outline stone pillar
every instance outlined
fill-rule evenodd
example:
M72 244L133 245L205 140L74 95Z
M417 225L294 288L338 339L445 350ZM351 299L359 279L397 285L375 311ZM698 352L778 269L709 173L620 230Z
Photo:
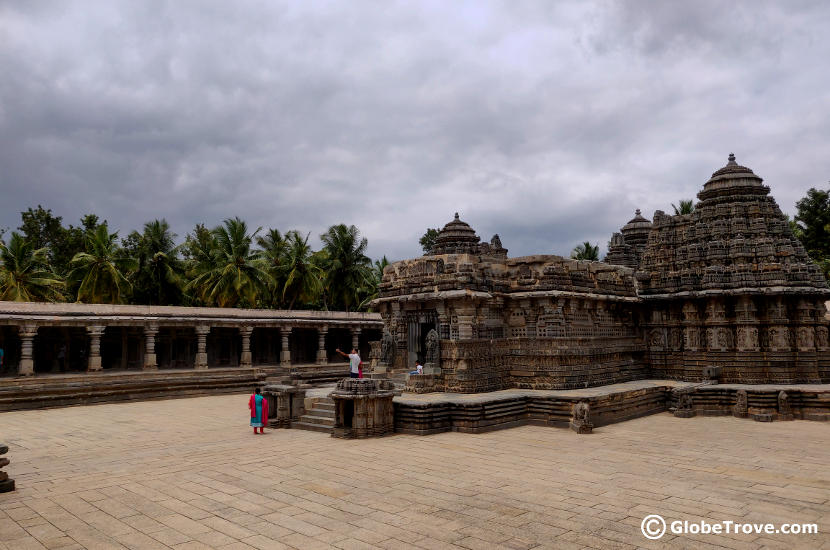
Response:
M475 313L475 306L456 307L456 313L458 321L458 340L471 340L473 337L473 328L472 326Z
M797 303L796 320L799 326L795 330L795 339L798 352L812 352L816 350L815 334L815 330L813 326L813 314L811 304L802 298Z
M359 351L359 337L361 333L362 329L360 328L352 328L351 331L352 344L352 348Z
M200 325L195 327L195 331L197 336L197 352L195 362L195 370L203 370L208 368L207 362L206 343L206 338L210 331L210 326Z
M688 351L698 351L701 347L701 337L699 325L699 313L696 304L692 301L687 301L683 306L684 343L684 349Z
M250 349L250 338L252 333L253 327L247 326L242 326L239 330L242 340L242 347L240 365L242 367L252 367L252 355Z
M736 346L739 351L755 351L759 350L759 343L757 310L752 299L748 296L743 296L738 299L735 310L736 322L737 326L736 333Z
M770 351L791 351L790 340L790 330L788 325L787 310L784 300L781 296L776 296L768 306L768 319L769 325L768 330L768 344Z
M33 340L37 333L37 325L23 325L18 327L18 333L21 340L21 356L18 373L21 376L31 376L34 374L33 351Z
M97 325L93 326L88 326L86 329L90 337L90 348L87 371L90 372L102 370L102 366L100 352L100 337L104 334L105 328L104 326Z
M292 327L280 327L281 342L280 363L283 366L291 366L291 353L289 343L289 337L292 331Z
M708 302L706 308L706 331L707 349L711 351L726 351L732 347L732 341L731 332L727 324L725 316L725 305L722 298L711 298Z
M148 325L143 328L145 339L145 351L143 365L143 370L158 370L155 348L155 339L158 332L158 326L154 325Z
M326 338L328 327L324 325L318 329L318 345L317 360L317 364L322 365L327 364L327 354L325 345L326 343Z

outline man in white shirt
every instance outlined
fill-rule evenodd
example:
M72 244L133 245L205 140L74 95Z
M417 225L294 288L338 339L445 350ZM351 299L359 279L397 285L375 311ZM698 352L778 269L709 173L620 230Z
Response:
M358 378L360 370L361 359L356 349L354 347L349 354L343 353L340 349L336 349L337 353L349 359L350 371L350 378Z

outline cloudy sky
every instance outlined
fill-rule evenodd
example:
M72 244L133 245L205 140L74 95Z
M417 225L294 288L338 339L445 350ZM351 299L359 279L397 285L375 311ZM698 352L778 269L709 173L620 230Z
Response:
M827 187L830 173L830 10L828 2L482 2L357 2L100 1L0 2L0 227L16 228L20 211L40 203L73 224L86 212L95 212L124 234L154 218L166 218L182 239L198 221L213 226L236 215L253 225L311 232L313 242L332 223L356 224L368 238L370 256L398 259L421 254L417 241L427 227L441 227L457 211L486 239L498 231L511 256L539 253L566 254L585 238L602 246L639 206L647 216L695 193L731 152L761 175L786 213L809 187Z

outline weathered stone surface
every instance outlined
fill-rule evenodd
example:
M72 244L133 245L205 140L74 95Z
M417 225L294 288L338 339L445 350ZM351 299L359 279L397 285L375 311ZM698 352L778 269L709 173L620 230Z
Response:
M351 378L344 378L338 382L337 387L329 396L335 403L335 421L331 437L344 438L363 438L387 435L394 431L394 410L392 400L395 394L393 383L383 380Z
M262 389L262 393L268 401L269 416L268 425L274 428L289 428L305 414L304 402L306 393L306 386L297 384L267 384Z
M0 493L9 492L15 490L15 480L9 479L8 472L0 471ZM7 445L3 444L0 444L0 469L10 464L10 459L1 455L7 454L9 449Z

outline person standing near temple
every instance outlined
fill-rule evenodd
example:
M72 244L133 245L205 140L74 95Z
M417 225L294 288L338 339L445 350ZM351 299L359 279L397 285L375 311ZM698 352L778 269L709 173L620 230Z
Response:
M268 402L266 398L261 395L261 390L257 387L249 400L249 407L251 414L250 424L254 430L254 434L264 434L264 427L267 423L268 415ZM256 432L258 428L260 432Z
M360 370L361 359L356 348L352 348L351 353L347 354L343 352L339 348L335 350L338 354L349 359L350 369L350 378L360 378Z

